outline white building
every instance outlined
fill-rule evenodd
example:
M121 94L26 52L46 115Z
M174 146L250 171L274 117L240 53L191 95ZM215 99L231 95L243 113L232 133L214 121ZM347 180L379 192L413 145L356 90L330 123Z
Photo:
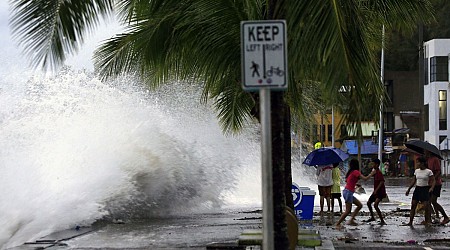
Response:
M436 145L440 145L449 135L449 128L447 118L450 117L450 111L447 107L447 95L449 91L449 76L448 63L450 51L450 39L434 39L424 43L425 61L424 67L425 75L424 95L425 129L424 140Z
M448 106L449 80L450 39L434 39L424 43L424 56L425 60L424 67L424 84L424 140L429 142L437 146L445 152L450 150L450 128L448 119L450 116L450 110ZM445 174L449 174L447 161L444 161L443 168ZM445 153L443 158L447 158Z

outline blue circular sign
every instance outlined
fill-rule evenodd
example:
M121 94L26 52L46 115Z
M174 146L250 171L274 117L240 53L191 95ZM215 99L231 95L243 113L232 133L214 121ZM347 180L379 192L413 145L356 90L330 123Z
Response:
M294 207L296 207L301 203L302 197L302 193L299 187L296 183L292 183L291 191L293 198L294 203Z

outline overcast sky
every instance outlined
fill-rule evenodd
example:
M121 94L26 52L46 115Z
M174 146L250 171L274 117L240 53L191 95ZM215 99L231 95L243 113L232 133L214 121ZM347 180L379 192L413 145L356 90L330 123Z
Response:
M12 38L9 25L9 5L7 0L0 0L0 70L4 71L11 67L15 68L20 67L26 68L29 63L25 57L21 56L21 52ZM66 64L78 69L85 68L92 70L94 68L91 60L93 52L100 42L105 39L109 38L120 30L119 26L113 23L109 23L107 27L103 26L96 29L92 35L86 37L86 42L75 56L71 57L66 60Z
M20 54L17 48L13 44L8 24L9 12L8 5L8 1L0 1L0 69L4 69L4 68L13 64L20 64Z

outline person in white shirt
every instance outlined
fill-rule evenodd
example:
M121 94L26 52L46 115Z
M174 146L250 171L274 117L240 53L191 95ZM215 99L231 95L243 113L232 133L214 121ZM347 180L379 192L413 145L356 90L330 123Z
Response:
M430 197L430 193L434 191L433 190L435 185L435 179L431 170L427 168L426 163L427 161L425 157L419 157L416 162L419 168L416 169L414 173L414 177L407 191L406 192L406 196L408 196L411 189L415 184L416 186L413 193L411 205L410 218L409 223L403 224L405 226L412 226L414 217L416 212L416 208L419 202L423 202L425 209L425 220L420 224L425 225L429 225L431 222Z
M318 188L320 199L320 215L323 215L324 200L326 200L327 206L327 212L330 212L330 207L331 189L333 184L332 173L333 165L325 165L321 166L317 166L317 170L316 171Z

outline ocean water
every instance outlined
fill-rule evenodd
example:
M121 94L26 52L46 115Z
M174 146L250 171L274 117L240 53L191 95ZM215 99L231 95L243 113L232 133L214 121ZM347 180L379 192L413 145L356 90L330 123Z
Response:
M110 220L149 219L179 213L206 213L223 209L261 207L261 176L259 126L251 121L240 135L224 135L213 111L206 105L199 103L200 87L179 82L165 85L155 91L150 91L131 78L123 78L108 82L102 82L89 71L66 68L54 76L42 76L14 70L1 74L0 81L0 226L0 248L13 247L46 235L52 232L78 226L88 226L98 220ZM300 178L304 172L298 162L294 162L293 171L294 179ZM303 177L301 184L313 186L310 181Z

